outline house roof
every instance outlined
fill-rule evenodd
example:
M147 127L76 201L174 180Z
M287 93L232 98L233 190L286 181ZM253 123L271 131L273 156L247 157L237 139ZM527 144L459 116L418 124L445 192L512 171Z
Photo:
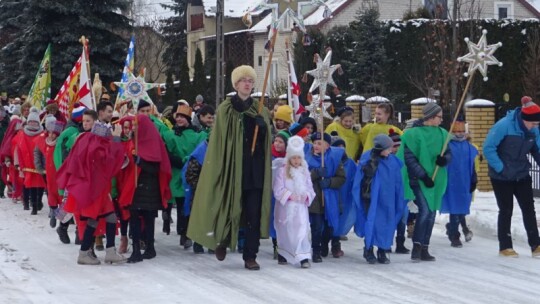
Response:
M224 14L225 17L234 18L240 18L244 15L247 10L256 6L261 3L261 0L224 0L225 3L224 6L225 9ZM202 0L204 11L206 16L215 16L216 0ZM252 15L256 15L260 14L263 10L260 11L252 12Z
M529 0L533 2L532 3L526 0L517 0L517 2L521 4L526 8L533 14L534 14L536 18L540 18L540 1L538 0Z

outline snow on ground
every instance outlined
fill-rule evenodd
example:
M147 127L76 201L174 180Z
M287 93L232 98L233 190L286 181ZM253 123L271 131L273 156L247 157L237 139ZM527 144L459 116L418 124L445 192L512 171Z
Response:
M362 257L363 241L349 233L349 241L342 242L345 256L339 259L330 257L306 270L277 264L272 258L272 248L270 240L263 240L258 260L263 269L255 272L244 270L240 253L229 253L225 262L218 262L212 254L197 255L178 246L179 237L174 234L168 236L161 233L161 219L157 224L157 258L136 264L84 266L75 264L79 246L61 244L54 230L49 228L46 207L36 216L32 216L19 205L5 199L0 201L0 303L144 303L367 303L372 301L378 303L538 303L540 296L538 272L540 261L530 257L530 250L526 244L519 209L516 204L513 226L515 248L521 255L519 259L498 258L498 245L495 234L497 211L493 193L478 193L469 222L476 236L461 249L451 248L443 229L447 216L438 216L430 250L437 258L436 262L411 263L409 255L391 255L391 265L368 265ZM103 261L104 252L96 252ZM70 226L70 236L73 237L74 229Z

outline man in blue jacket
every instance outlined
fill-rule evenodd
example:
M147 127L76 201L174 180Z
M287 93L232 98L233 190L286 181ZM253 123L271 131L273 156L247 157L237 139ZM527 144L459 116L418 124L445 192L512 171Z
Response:
M523 106L511 111L491 128L484 143L483 151L489 166L489 174L499 209L497 229L500 249L500 256L509 257L518 257L517 253L513 250L511 234L511 221L513 209L513 199L515 195L522 212L524 225L527 232L528 242L531 248L533 257L540 257L540 241L536 218L532 188L532 180L529 173L530 165L527 154L531 154L537 164L540 164L540 133L538 128L540 123L540 106L534 103L530 97L524 96L521 101Z

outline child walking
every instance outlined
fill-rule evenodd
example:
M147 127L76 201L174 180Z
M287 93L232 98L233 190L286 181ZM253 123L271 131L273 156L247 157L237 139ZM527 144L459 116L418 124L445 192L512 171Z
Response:
M308 207L314 199L315 195L307 164L304 158L304 140L298 136L293 136L288 141L285 157L286 161L278 170L273 182L273 190L276 201L274 212L274 224L277 238L279 258L280 261L286 261L294 265L300 264L302 268L309 268L310 264L308 260L311 256L311 245L309 239L310 227Z

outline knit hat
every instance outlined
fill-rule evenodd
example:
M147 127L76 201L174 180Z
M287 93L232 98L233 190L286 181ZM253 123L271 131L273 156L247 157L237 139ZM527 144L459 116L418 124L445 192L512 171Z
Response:
M341 107L337 112L336 115L339 116L340 116L346 112L350 112L354 113L354 109L348 106L343 106L345 107Z
M12 108L11 109L11 114L14 115L20 116L21 114L21 105L17 104L14 104Z
M528 96L524 96L521 100L522 105L521 112L521 117L524 121L539 122L540 120L540 106L533 102L532 98Z
M253 79L253 81L256 81L257 77L255 70L251 66L247 65L241 65L234 69L231 74L231 81L234 89L235 87L236 89L236 85L240 79L248 77Z
M346 144L344 140L340 137L336 131L332 131L331 134L331 146L335 147L339 147L341 145L346 146Z
M177 101L177 103L179 106L182 105L189 106L189 104L185 99L181 99Z
M305 117L301 119L300 122L301 125L304 126L307 124L311 124L313 126L313 130L316 130L317 128L317 124L314 118L310 117Z
M39 111L37 108L31 106L29 114L27 118L27 123L33 121L38 122L36 123L40 124Z
M442 108L435 103L433 102L432 102L425 104L422 110L423 114L423 118L424 120L428 120L434 117L440 112L442 111Z
M290 131L291 135L295 135L299 136L303 138L307 136L309 131L304 127L301 124L294 122L289 129L289 133Z
M56 120L55 116L51 115L52 114L47 114L45 117L44 122L45 120L45 128L47 131L51 131L54 126L54 123L58 120Z
M143 108L148 107L152 106L151 105L150 103L145 100L141 99L138 104L137 108L137 112L138 111Z
M293 111L291 107L287 105L283 105L278 107L274 114L274 120L278 120L277 119L284 121L288 123L293 123L292 116Z
M315 132L311 135L311 139L313 143L314 142L317 140L321 140L321 139L325 141L330 145L331 145L331 137L330 135L326 133L322 133L322 136L320 132Z
M83 117L83 115L86 110L86 108L78 103L75 103L73 107L71 118L74 122L81 122Z
M399 134L394 131L395 130L391 128L390 130L389 128L389 132L388 136L392 139L394 144L393 145L394 147L402 145L401 144L401 138Z
M280 130L275 136L281 138L285 143L287 145L289 138L290 140L291 135L288 131L284 130Z
M58 136L60 134L61 134L64 129L65 125L66 124L62 121L56 121L55 119L55 121L47 125L46 126L47 131L52 132Z
M195 101L198 102L203 102L204 100L203 96L199 94L199 95L196 96Z
M382 151L392 148L394 144L394 142L388 135L382 134L378 134L380 135L375 136L374 141L374 149Z
M98 136L103 137L111 137L112 135L111 127L108 124L97 121L96 121L93 126L91 132L92 133Z
M190 123L191 121L191 117L192 111L191 107L190 107L182 104L178 106L177 110L174 114L173 117L175 118L179 115L181 115L186 118Z
M292 136L289 140L287 145L286 154L286 158L288 161L291 157L296 156L300 156L303 160L304 158L304 141L301 137L297 136Z

